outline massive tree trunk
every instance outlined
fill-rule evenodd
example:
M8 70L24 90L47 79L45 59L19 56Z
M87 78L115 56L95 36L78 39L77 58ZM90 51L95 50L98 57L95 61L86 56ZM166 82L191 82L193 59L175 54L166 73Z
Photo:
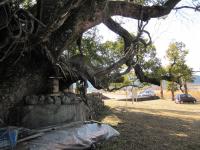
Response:
M23 96L24 95L35 93L35 94L42 93L46 92L46 87L48 77L50 74L51 69L50 68L51 66L43 62L39 63L38 64L36 59L35 62L36 63L28 63L28 61L24 62L22 61L18 64L11 67L8 68L10 69L3 71L3 73L1 75L1 94L6 94L13 95L17 101L18 100L21 99ZM2 65L1 69L5 68Z
M0 118L6 118L9 109L13 106L23 104L22 100L24 96L36 94L47 93L48 89L47 83L49 76L56 75L57 70L65 79L63 80L65 85L69 86L73 83L79 80L89 80L97 89L108 89L109 83L116 80L125 73L129 72L132 68L135 69L136 74L142 82L149 82L159 84L158 80L146 77L142 71L142 69L133 59L136 51L137 40L142 42L141 37L142 32L135 38L128 32L110 18L115 15L119 15L143 21L147 21L150 19L166 15L182 0L169 0L162 6L145 6L123 1L110 1L104 0L100 1L90 0L62 0L58 1L50 0L37 0L35 5L29 8L20 8L19 4L11 5L13 3L5 0L0 3L0 16L1 20L0 27L0 96L1 94L0 101L2 109L0 109ZM125 42L125 46L122 59L114 63L110 66L99 70L86 61L82 55L77 56L72 59L68 59L66 63L62 63L60 56L64 50L69 49L74 42L86 31L99 23L103 23L108 26L111 30L122 36ZM112 71L122 66L124 63L129 67L123 72L114 72ZM58 69L54 69L56 65Z
M9 119L8 116L11 109L16 106L22 105L24 104L23 97L29 95L47 93L48 91L48 78L53 72L52 66L45 59L41 59L41 57L36 57L25 55L25 57L21 58L16 64L12 64L12 65L4 63L3 65L1 62L0 66L1 70L0 79L0 118L2 118L6 124L7 123ZM10 65L9 67L6 65Z

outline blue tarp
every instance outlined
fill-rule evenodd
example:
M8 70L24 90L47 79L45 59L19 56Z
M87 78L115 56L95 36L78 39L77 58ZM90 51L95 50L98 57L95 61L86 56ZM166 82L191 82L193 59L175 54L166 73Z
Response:
M1 128L0 131L0 149L10 149L16 146L17 142L18 130L16 128L10 127L6 127L8 128Z

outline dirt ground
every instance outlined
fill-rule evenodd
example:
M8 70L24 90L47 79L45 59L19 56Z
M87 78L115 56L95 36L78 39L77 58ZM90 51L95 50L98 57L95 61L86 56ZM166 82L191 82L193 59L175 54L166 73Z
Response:
M106 150L200 150L200 104L199 100L196 104L176 104L170 100L157 100L138 102L133 102L122 101L114 99L110 99L104 101L109 108L104 114L100 120L111 125L120 132L120 136L103 144L99 149Z

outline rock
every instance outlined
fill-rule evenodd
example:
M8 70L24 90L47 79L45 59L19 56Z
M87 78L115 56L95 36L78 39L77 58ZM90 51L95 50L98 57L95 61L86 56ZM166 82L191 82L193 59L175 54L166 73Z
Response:
M54 96L54 104L59 105L61 105L61 98L58 96Z
M77 103L79 103L83 101L82 98L77 96L78 97L74 98L72 102Z
M26 96L25 99L25 104L28 105L36 105L38 102L38 96L34 95L30 95L32 96Z
M41 104L45 104L45 97L46 96L43 95L39 96L38 103L38 104L43 105Z
M71 99L76 99L77 95L73 93L68 92L68 93L63 94Z
M14 103L14 97L9 95L0 95L0 102L4 102L5 100L5 102Z
M62 96L61 99L61 104L64 105L69 104L71 101L69 97L67 96Z
M47 96L45 100L45 104L54 104L54 99L52 97L48 96Z

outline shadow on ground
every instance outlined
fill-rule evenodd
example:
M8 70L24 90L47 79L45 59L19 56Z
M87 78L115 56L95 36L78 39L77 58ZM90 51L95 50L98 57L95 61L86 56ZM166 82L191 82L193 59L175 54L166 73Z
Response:
M143 101L147 101L158 100L161 98L157 96L150 96L148 97L140 97L136 99L138 100L134 99L134 101L140 102ZM119 99L117 100L124 101L132 101L132 98L121 98L123 99Z
M102 118L108 117L109 115L113 116L118 119L118 124L114 128L118 130L121 135L116 139L114 139L103 144L99 149L106 150L200 150L200 145L199 141L200 137L200 120L188 120L178 119L178 118L159 115L159 113L164 111L172 113L181 114L192 115L191 112L183 111L177 111L153 109L149 109L139 108L141 112L133 112L126 108L122 107L116 107L106 112ZM150 111L156 114L156 115L143 112L149 112ZM139 109L137 108L130 108L133 109Z
M151 108L153 109L143 108L134 108L134 112L135 111L143 112L147 112L155 114L160 114L164 113L168 114L166 113L170 114L169 113L176 115L188 116L188 118L192 118L193 116L197 116L197 114L200 118L199 114L200 116L200 109L199 112L194 112L188 111L178 110L162 109L157 109ZM116 110L118 110L118 109L122 111L127 111L127 112L132 109L133 109L133 107L125 107L127 108L121 107L116 107Z

